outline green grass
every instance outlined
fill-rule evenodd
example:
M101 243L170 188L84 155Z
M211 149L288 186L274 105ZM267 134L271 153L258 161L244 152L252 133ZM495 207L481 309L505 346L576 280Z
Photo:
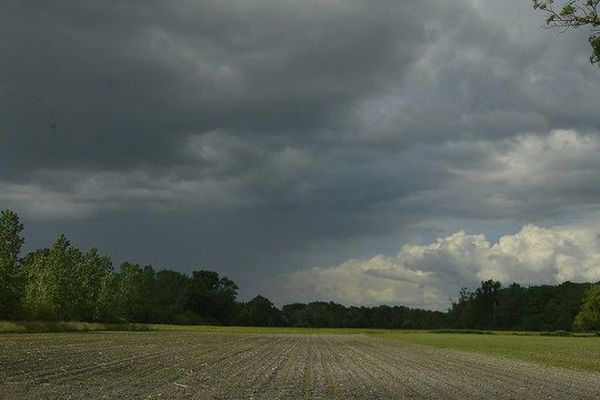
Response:
M386 330L380 329L292 328L201 326L191 326L152 324L105 324L74 322L0 322L0 333L65 332L108 331L156 331L179 332L254 334L360 334L384 339L435 347L473 352L552 366L600 372L600 336L552 336L547 333L525 332L456 331L455 330L423 331Z
M345 328L307 328L285 327L251 327L229 326L198 326L180 325L150 324L149 327L154 331L187 331L207 333L231 333L264 334L338 334L342 335L347 334L379 334L386 331L379 329Z
M173 325L163 324L128 324L126 323L116 324L78 322L55 322L33 321L0 321L0 334L7 333L30 333L53 332L75 332L98 331L151 331L217 333L264 334L376 334L383 330L369 329L355 329L351 328L347 329L335 328L299 328L277 327L246 327L224 326Z
M521 334L516 334L508 332L496 332L492 334L476 335L472 334L456 333L385 331L380 334L381 337L399 341L441 348L467 351L480 353L552 366L600 372L600 337L577 337L543 336L539 333Z
M36 333L59 332L79 332L102 331L147 331L152 329L148 325L140 324L111 324L99 323L77 322L56 322L34 321L21 321L17 322L7 321L0 321L0 334L13 333Z

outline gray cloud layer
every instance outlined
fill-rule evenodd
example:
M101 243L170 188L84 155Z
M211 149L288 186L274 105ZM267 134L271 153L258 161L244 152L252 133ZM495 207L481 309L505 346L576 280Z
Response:
M186 1L64 1L46 5L9 1L0 6L0 44L3 56L0 72L0 205L20 211L28 227L29 246L44 246L60 231L66 231L82 246L97 245L118 260L126 258L178 269L215 268L240 282L246 294L278 295L277 289L263 284L270 277L316 266L337 265L350 258L367 259L376 254L391 254L404 242L420 243L464 229L497 237L528 223L548 226L574 219L595 218L599 194L597 189L600 112L600 71L589 65L586 32L555 33L540 28L544 17L533 12L528 1L459 0L448 4L425 0L381 1L373 5L355 1ZM324 294L304 288L301 298L315 298ZM400 301L426 304L421 300L400 297Z

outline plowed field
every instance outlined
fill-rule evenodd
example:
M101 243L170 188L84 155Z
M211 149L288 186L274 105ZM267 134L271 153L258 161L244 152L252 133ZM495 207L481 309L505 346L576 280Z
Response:
M547 367L471 353L433 348L358 335L260 334L230 334L183 332L99 332L80 334L24 334L0 336L0 399L7 399L349 399L600 399L600 374Z

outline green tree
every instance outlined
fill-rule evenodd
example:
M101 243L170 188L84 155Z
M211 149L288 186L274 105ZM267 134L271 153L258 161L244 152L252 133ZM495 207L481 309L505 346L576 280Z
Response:
M287 304L282 307L282 312L286 321L289 326L299 327L305 325L304 316L304 311L307 307L307 305L302 303L294 303L292 304Z
M590 58L591 63L596 64L600 64L600 25L599 8L600 0L533 0L533 8L544 11L547 15L546 22L547 26L555 28L578 28L584 26L590 27L591 31L589 41L592 48L592 54Z
M576 330L587 331L600 331L600 284L596 284L589 289L584 296L580 311L575 318L574 327Z
M186 295L186 306L201 318L203 322L212 324L216 323L226 325L230 324L238 312L238 307L235 301L237 296L238 286L232 281L225 277L220 277L217 272L201 270L203 271L193 271Z
M495 319L496 315L496 310L498 306L498 296L501 289L501 283L493 280L481 281L481 287L476 290L475 297L479 300L480 312L480 328L488 328L495 327L496 323Z
M153 294L154 307L153 314L153 319L157 322L184 324L190 324L195 322L195 317L194 313L185 309L186 297L190 280L185 274L174 271L167 270L163 270L156 273Z
M81 268L78 272L81 277L77 290L80 295L80 312L79 319L90 321L100 321L102 312L99 301L102 288L102 282L105 276L109 274L112 270L112 263L109 257L99 255L97 249L93 248L83 255L81 261Z
M96 249L92 249L84 254L78 249L72 245L65 235L61 235L50 249L39 250L27 256L22 261L26 279L24 302L25 309L29 318L40 319L47 319L97 321L101 320L100 299L103 279L112 269L112 264L109 258L99 255Z
M119 290L117 296L118 316L122 319L133 322L149 322L151 318L153 298L153 288L155 276L155 270L150 266L142 267L138 264L126 262L121 265Z
M120 276L117 272L110 271L101 278L97 304L97 317L99 321L108 322L120 322L122 318L120 300L119 296L120 292Z
M495 317L498 328L507 329L519 329L520 326L525 295L527 289L514 282L508 287L501 290L498 296L498 305Z
M284 319L281 311L277 309L271 301L264 297L259 295L245 304L239 321L242 325L257 326L277 326L284 325Z
M19 256L24 240L21 234L23 227L17 214L9 210L3 210L0 214L0 320L5 319L16 319L21 317L21 302L23 286L19 260Z
M37 251L26 258L27 284L25 290L25 306L32 318L56 320L69 320L80 319L86 303L86 294L82 289L83 274L81 268L83 257L80 251L72 245L65 235L61 234L51 248L47 250Z
M60 320L74 320L79 319L83 311L85 302L84 298L86 294L82 291L82 281L83 275L81 270L82 256L80 250L74 247L64 234L61 234L50 250L47 260L47 266L51 275L50 284L53 291L52 298L56 318Z
M50 249L39 249L25 256L22 262L22 268L26 283L25 285L23 305L25 317L28 319L52 319L56 316L54 314L53 295L54 291L50 284L52 281L52 274L47 265L47 260Z

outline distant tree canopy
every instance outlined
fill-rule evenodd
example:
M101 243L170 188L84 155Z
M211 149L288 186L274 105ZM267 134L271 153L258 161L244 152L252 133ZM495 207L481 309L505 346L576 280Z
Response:
M600 0L533 0L533 4L534 8L544 11L547 15L546 23L548 27L557 28L577 28L585 26L589 27L591 31L589 39L592 49L592 54L590 58L591 63L596 64L600 64L600 23L599 10Z
M587 290L583 299L583 303L580 311L575 318L574 325L575 329L583 331L600 331L600 284L597 284Z
M242 306L240 313L236 322L241 325L256 326L282 326L286 325L286 322L281 311L277 309L271 301L264 297L259 295Z
M549 285L526 287L514 284L504 288L499 282L489 280L473 291L462 289L457 300L447 312L384 305L371 307L344 306L333 302L316 301L307 304L299 303L285 305L280 309L262 295L244 303L238 300L238 287L233 281L212 271L198 270L189 275L169 270L156 271L152 266L125 262L116 271L110 259L99 254L95 248L83 253L61 234L50 248L35 250L20 259L20 252L24 241L21 235L23 227L15 213L4 210L0 215L0 319L19 320L74 320L98 322L123 322L268 326L380 328L399 329L436 329L445 328L535 330L600 330L600 285L566 282L556 286Z
M463 290L458 302L454 303L448 314L453 328L487 329L524 330L549 331L556 330L571 330L575 317L579 311L584 293L592 284L565 282L556 286L547 285L527 287L523 287L518 284L513 284L503 289L496 281L486 281L474 292Z

